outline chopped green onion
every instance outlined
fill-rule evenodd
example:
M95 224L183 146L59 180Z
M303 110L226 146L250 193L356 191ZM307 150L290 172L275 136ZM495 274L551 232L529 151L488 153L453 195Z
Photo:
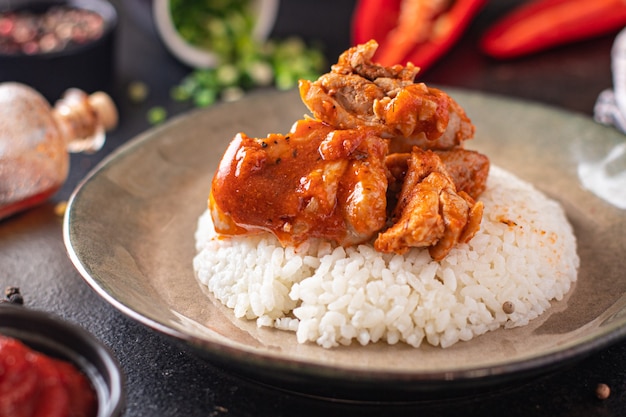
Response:
M216 90L206 89L202 89L193 96L193 100L196 107L206 107L216 102L218 97Z
M160 124L161 123L167 119L167 112L165 108L160 106L156 106L149 109L147 117L148 118L148 122L152 125Z
M148 86L144 82L138 81L132 81L128 86L128 95L130 100L134 103L139 103L144 102L148 95Z
M231 101L235 101L243 97L245 93L240 87L239 87L233 86L235 87L230 87L226 88L222 91L221 96L222 100L226 101L227 102Z
M194 70L171 90L171 98L177 101L191 101L196 107L204 107L212 104L218 100L233 101L244 95L246 90L253 88L274 85L279 89L284 90L296 87L299 79L316 79L327 64L319 46L308 47L303 40L297 37L259 42L253 38L254 18L251 9L250 0L214 0L201 2L194 0L171 0L170 4L173 21L180 34L190 43L210 50L218 56L219 64L216 68Z
M238 68L233 64L226 63L217 67L216 71L216 75L218 86L228 87L236 85L239 81L240 75Z

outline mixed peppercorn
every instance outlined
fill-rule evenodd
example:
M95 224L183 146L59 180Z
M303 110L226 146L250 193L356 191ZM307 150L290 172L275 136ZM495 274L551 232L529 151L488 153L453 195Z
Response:
M4 298L0 299L0 303L8 303L20 305L24 305L24 300L19 288L17 287L10 286L5 289Z
M98 14L90 10L60 6L54 6L41 13L36 13L28 10L20 11L0 12L0 54L12 55L21 54L31 55L57 52L73 46L82 45L98 39L103 35L105 24L103 18Z

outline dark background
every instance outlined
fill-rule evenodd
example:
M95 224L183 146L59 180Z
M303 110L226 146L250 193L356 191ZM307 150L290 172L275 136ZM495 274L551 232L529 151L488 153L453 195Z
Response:
M93 155L73 155L70 175L64 187L46 204L0 222L0 286L16 285L21 288L29 307L51 312L86 328L111 348L120 361L127 378L127 417L175 416L348 416L414 415L429 416L490 415L523 416L622 416L626 410L626 344L622 341L540 377L446 399L419 399L414 402L394 404L353 404L332 402L284 392L241 379L189 353L176 343L131 320L100 299L82 280L66 256L62 238L62 221L53 211L56 203L67 200L79 181L105 156L120 145L151 127L145 115L152 106L164 106L170 118L188 111L192 106L170 100L170 91L190 70L169 55L156 34L151 18L151 2L144 0L114 0L121 18L115 43L114 80L110 90L120 110L120 126L108 136L104 149ZM495 61L481 54L477 47L477 41L488 25L520 1L491 1L475 20L459 43L440 61L421 76L421 80L429 83L470 89L543 103L592 117L595 99L602 90L611 87L610 52L615 34L581 42L512 61ZM294 34L323 43L330 64L350 45L350 22L354 1L283 0L273 35L280 37ZM146 83L150 92L146 101L138 104L129 101L127 87L136 80ZM606 382L612 389L611 397L603 401L596 399L595 386Z

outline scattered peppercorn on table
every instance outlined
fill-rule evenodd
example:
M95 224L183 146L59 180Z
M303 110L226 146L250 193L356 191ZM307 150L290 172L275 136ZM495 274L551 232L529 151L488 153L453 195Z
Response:
M63 242L63 209L73 190L98 163L115 149L159 123L165 122L194 109L194 103L177 101L172 98L172 90L192 71L169 54L156 34L147 2L136 0L113 0L121 19L117 45L115 82L110 91L121 113L119 127L109 134L101 151L91 155L72 155L70 172L67 182L48 202L0 222L0 290L10 287L19 288L24 307L50 312L81 325L112 349L126 374L127 395L125 417L180 416L253 416L257 417L318 416L414 416L499 415L516 416L585 417L590 415L621 416L626 408L626 340L618 340L546 374L504 381L498 384L446 393L436 390L398 399L390 395L387 402L349 401L331 400L275 388L241 377L218 364L203 359L178 342L137 322L109 304L87 285L68 258ZM615 32L510 60L499 60L481 53L480 39L493 24L522 2L487 1L471 20L456 42L420 75L420 80L435 85L455 87L530 100L592 117L594 104L601 91L612 87L610 54ZM307 41L320 42L330 63L351 44L351 20L357 2L353 1L282 1L272 36L281 37L296 35ZM341 398L341 393L330 387L315 394Z

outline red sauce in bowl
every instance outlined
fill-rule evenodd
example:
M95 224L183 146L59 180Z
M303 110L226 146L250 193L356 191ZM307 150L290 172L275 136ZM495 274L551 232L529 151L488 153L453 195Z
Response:
M0 335L0 417L32 417L36 416L57 417L92 417L96 415L97 409L97 396L87 377L72 364L43 354L32 349L16 339Z

